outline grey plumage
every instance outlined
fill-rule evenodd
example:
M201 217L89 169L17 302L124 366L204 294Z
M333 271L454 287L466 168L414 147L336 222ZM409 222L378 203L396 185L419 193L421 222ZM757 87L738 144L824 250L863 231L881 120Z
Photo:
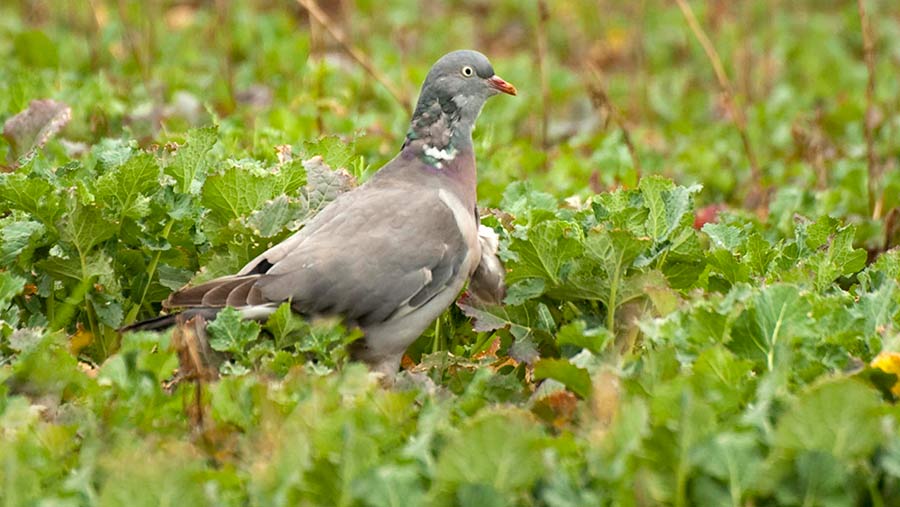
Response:
M475 212L476 176L471 131L486 99L500 92L514 94L516 89L495 75L488 59L475 51L457 51L440 58L427 75L401 152L363 185L338 197L297 233L255 258L236 274L177 291L164 302L165 308L208 317L226 305L238 308L246 318L263 320L283 302L290 301L293 310L304 315L338 315L363 329L365 337L353 345L353 356L368 363L373 370L393 375L406 348L454 301L468 279L484 264L475 294L495 299L502 291L502 267L496 257L496 245L483 251ZM173 323L172 315L137 324L131 328L158 328Z

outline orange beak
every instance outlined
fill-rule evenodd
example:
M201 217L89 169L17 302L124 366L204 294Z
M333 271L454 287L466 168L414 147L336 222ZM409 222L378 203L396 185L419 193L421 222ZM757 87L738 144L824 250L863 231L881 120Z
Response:
M487 79L488 84L493 88L499 91L513 96L517 95L517 90L513 85L496 75L495 75Z

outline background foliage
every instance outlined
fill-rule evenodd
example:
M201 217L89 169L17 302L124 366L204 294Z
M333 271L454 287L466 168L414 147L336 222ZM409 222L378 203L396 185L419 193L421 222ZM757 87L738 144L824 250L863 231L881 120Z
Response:
M889 1L866 1L875 56L868 69L857 3L698 0L690 4L729 76L730 98L676 1L482 2L322 2L327 27L289 1L185 2L62 2L35 0L0 4L0 235L0 492L4 505L542 505L893 505L900 496L900 414L895 405L900 363L900 194L900 81L900 11ZM490 101L475 132L483 222L499 232L510 288L504 307L480 306L464 296L412 347L395 389L383 390L360 365L348 363L342 345L357 335L334 322L304 322L283 308L263 327L224 312L209 328L211 352L220 362L216 382L172 379L179 360L172 334L117 334L118 326L159 314L159 301L184 284L231 272L290 233L341 192L364 180L399 148L417 87L435 58L459 46L481 49L521 94ZM366 72L327 31L340 29L372 68Z

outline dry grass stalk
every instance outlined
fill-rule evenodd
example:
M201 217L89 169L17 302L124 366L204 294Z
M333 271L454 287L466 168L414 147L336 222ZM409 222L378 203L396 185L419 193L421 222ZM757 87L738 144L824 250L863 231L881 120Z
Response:
M599 112L606 112L608 118L612 120L622 133L623 139L633 163L637 179L641 179L642 168L638 154L629 130L624 120L610 99L603 83L602 71L596 65L590 64L589 73L590 77L587 82L587 90L591 101L594 107Z
M874 38L870 20L865 7L865 0L857 0L863 39L864 59L868 74L866 90L866 108L865 117L863 122L867 153L868 181L867 185L870 211L874 220L880 218L883 206L883 196L878 197L879 168L875 151L874 130L877 114L875 110L875 82L876 78L874 44Z
M549 109L550 97L547 58L546 24L549 18L549 11L545 0L538 0L537 5L538 10L537 23L537 34L536 38L538 62L540 78L542 108L541 127L541 144L544 149L548 149Z
M385 75L379 71L364 52L352 45L342 30L334 24L327 14L319 6L315 0L297 0L298 4L305 9L316 22L323 26L326 30L357 63L374 79L386 89L389 93L407 112L411 114L409 97L404 93Z
M204 428L204 408L202 403L203 389L203 383L218 379L218 370L217 366L220 361L209 345L209 341L206 332L206 320L201 316L197 316L185 322L179 321L173 330L172 339L172 347L176 350L179 360L179 368L176 381L169 387L173 388L176 383L185 380L194 382L195 391L193 402L186 410L195 428Z
M675 0L683 14L691 30L701 45L714 70L720 89L735 125L739 132L745 153L749 162L754 188L748 197L748 201L764 198L765 194L762 184L762 174L747 131L747 122L743 109L736 101L734 90L718 54L708 37L700 25L692 9L686 0Z

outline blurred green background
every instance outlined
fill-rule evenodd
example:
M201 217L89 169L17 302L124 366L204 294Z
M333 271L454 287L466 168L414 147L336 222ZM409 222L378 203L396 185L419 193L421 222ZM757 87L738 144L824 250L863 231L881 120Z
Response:
M75 116L62 136L69 142L92 144L102 137L132 136L147 144L180 137L188 126L219 121L230 153L272 159L275 145L295 144L327 134L357 141L356 152L376 168L398 148L417 89L431 63L452 48L478 48L492 59L498 73L520 88L519 98L491 101L476 132L484 204L496 204L506 183L526 178L557 195L581 194L636 182L635 170L609 103L630 133L644 173L661 173L683 183L704 183L704 201L742 203L750 186L748 160L708 60L675 2L658 0L547 2L543 23L538 2L323 1L320 6L332 23L405 98L401 104L364 71L301 6L291 1L139 2L90 0L85 2L15 1L0 5L0 121L25 108L30 99L52 97L72 105ZM867 77L857 4L849 1L694 1L693 10L716 48L747 115L749 138L767 186L820 187L820 211L865 216L865 147L863 123ZM875 132L879 162L888 174L886 210L899 203L897 170L900 49L900 9L890 0L867 2L876 40ZM592 103L589 88L599 86L608 93L608 103Z

